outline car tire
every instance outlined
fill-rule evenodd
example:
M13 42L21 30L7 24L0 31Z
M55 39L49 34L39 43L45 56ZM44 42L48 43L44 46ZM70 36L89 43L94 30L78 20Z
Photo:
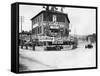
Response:
M60 47L58 46L55 48L58 50L60 50Z

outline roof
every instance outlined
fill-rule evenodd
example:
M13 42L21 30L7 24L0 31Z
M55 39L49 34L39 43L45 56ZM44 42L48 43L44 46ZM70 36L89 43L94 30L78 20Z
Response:
M68 14L63 13L58 11L55 12L51 11L41 11L41 12L37 14L37 15L30 19L32 20L39 16L41 14L46 12L50 13L59 14L65 15L69 23L70 23L70 21L68 17Z

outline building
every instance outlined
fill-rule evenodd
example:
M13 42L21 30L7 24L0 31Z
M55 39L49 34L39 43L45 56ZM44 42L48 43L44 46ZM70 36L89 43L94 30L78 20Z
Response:
M87 41L90 43L95 43L96 41L96 34L94 33L87 36Z
M45 10L43 11L42 11L36 15L36 16L31 19L32 23L32 39L37 38L41 41L53 41L54 39L52 38L55 38L68 37L69 33L69 24L70 22L68 18L68 15L64 13L57 11L52 11L48 10L50 11Z

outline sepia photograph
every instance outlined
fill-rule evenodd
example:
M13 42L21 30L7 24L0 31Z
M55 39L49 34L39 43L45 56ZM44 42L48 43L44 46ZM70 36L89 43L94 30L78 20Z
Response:
M36 71L49 70L66 69L85 68L97 67L96 66L96 9L94 8L90 8L66 6L46 5L30 5L20 4L19 7L19 36L18 40L19 54L19 72L28 71Z

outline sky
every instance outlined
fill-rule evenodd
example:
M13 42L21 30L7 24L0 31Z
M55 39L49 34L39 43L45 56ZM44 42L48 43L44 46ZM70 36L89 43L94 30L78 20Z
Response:
M94 9L79 8L65 7L63 10L64 13L68 14L68 17L70 21L70 24L69 25L71 30L70 34L85 35L86 35L90 34L95 33L96 29L96 18L95 20L96 16L95 18L96 14L96 10ZM31 30L31 26L32 24L30 19L40 12L41 11L45 9L41 6L31 5L20 5L19 10L19 15L20 17L18 18L21 18L21 16L23 17L22 20L22 30L27 31ZM21 20L19 23L19 33L21 30ZM60 11L60 7L58 7L59 12Z

